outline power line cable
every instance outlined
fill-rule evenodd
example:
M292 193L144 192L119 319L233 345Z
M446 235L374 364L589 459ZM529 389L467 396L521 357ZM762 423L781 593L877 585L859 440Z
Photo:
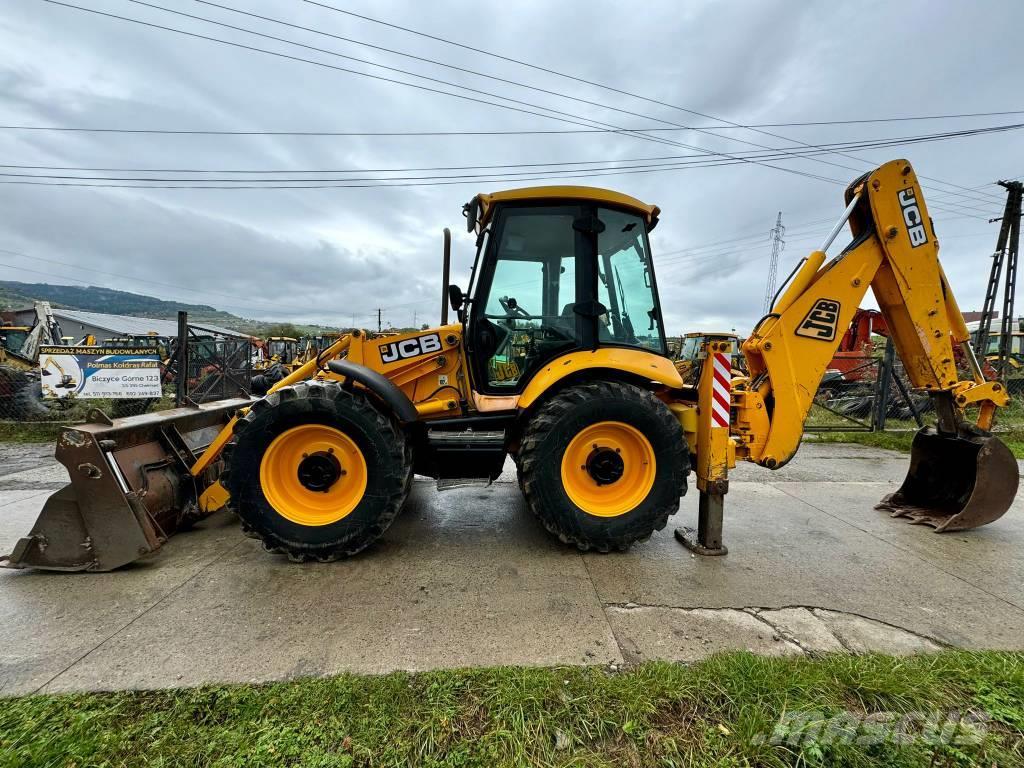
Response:
M235 8L207 0L194 0L195 2L249 17L335 39L352 44L366 47L395 55L473 75L575 101L636 116L642 116L634 112L620 109L604 104L501 77L492 73L486 73L438 60L416 55L403 51L374 44L364 41L301 25ZM721 126L700 127L675 124L670 121L661 121L669 123L682 130L709 132L711 128L717 128ZM755 126L724 122L722 127L730 127L750 130ZM160 7L138 0L129 1L142 5L155 8ZM765 133L793 143L801 143L786 137ZM774 127L774 124L768 124L757 128ZM645 115L648 119L656 119ZM831 124L837 121L827 121ZM363 61L363 63L377 64ZM719 137L732 139L732 137Z
M468 180L463 179L438 181L400 181L392 183L309 183L284 185L271 183L257 184L236 183L232 184L184 184L117 182L36 181L21 179L0 179L0 184L57 187L110 188L126 189L199 190L227 191L232 190L298 190L321 189L350 189L423 187L459 185L472 185L477 187L493 184L502 185L510 181L522 182L531 181L551 181L549 176L522 176L511 179L506 177L500 178ZM591 173L581 173L562 174L561 178L589 178L609 176L654 173L679 170L673 167L660 167L654 169L626 170ZM974 214L943 208L939 203L929 203L932 208L946 212L945 218L964 218L985 219Z
M407 27L336 7L316 0L301 0L308 4L395 29L501 60L633 98L677 110L688 114L722 122L737 128L744 128L796 144L803 143L797 140L705 113L615 87L504 55L444 38ZM965 187L930 177L921 176L932 181L970 191ZM844 167L818 158L817 162ZM864 158L852 157L856 161L865 162ZM994 200L1000 199L995 195L989 195Z
M251 178L209 178L130 176L98 176L1 172L0 176L14 178L84 181L171 182L175 183L196 182L203 185L218 183L246 183L276 185L302 185L293 188L308 188L308 183L342 182L352 184L356 182L381 182L384 187L402 181L431 181L451 179L479 180L486 179L491 182L520 181L524 175L537 180L548 176L569 177L585 177L657 170L670 170L735 164L740 161L707 158L703 156L679 156L690 158L688 162L661 162L649 164L622 165L581 169L573 168L561 168L554 170L509 171L499 174L452 174L421 176L346 177L342 178ZM1023 124L970 131L854 143L858 146L871 147L890 146L958 138L983 132L1022 129ZM813 147L798 153L802 156L831 151L830 147ZM558 163L535 164L510 164L496 167L526 167L533 168L554 165ZM299 171L299 173L356 173L352 171ZM202 171L172 170L171 173L211 173L215 171ZM6 165L0 167L33 169L37 167ZM760 153L757 158L778 157L770 153ZM402 169L379 169L391 173L397 173ZM287 171L267 171L266 173L284 173ZM594 163L603 161L580 161L586 163ZM489 166L478 166L484 170Z
M708 135L765 149L778 149L732 137L722 135L706 129L700 129L598 102L481 72L383 47L365 43L369 47L488 79L511 85L636 117L641 117L677 127L695 130ZM411 76L423 78L450 86L455 85L449 82L323 49L309 46L275 36L199 16L165 8L142 0L128 0L135 4L164 11L260 36L265 38L300 46ZM365 44L360 41L274 18L237 9L207 0L194 0L199 3L280 25L356 44ZM810 146L804 142L761 130L757 132L799 145ZM739 128L747 127L707 115L701 115L712 119L716 119ZM492 97L507 98L493 93L469 89ZM850 170L857 170L843 165L816 160ZM865 162L860 158L837 152L841 156L850 157L860 162ZM696 115L692 110L684 110Z
M389 173L466 170L482 170L611 164L616 163L636 163L650 161L690 161L713 162L704 154L685 154L607 159L449 166L431 166L387 168L293 169L170 168L164 167L108 167L0 164L0 168L27 170L52 170L96 172L155 173L196 173L200 174L217 173L245 175L266 174L308 174ZM1024 129L1024 123L982 127L949 132L845 141L810 145L804 150L769 151L747 150L735 152L736 156L764 158L801 157L832 151L837 148L875 148L967 137L988 133Z
M564 135L609 133L604 129L552 129L420 131L300 131L175 129L154 129L142 128L16 125L0 125L0 130L52 132L73 132L217 136L288 136L311 137L420 137L475 136ZM813 121L776 123L756 123L734 126L726 124L695 126L688 128L666 127L630 127L625 130L632 133L651 132L678 132L702 129L706 130L736 128L747 130L755 128L846 125L914 121L925 121L1024 114L1024 110L860 119L856 120ZM988 185L990 181L970 189L976 190Z
M531 105L538 109L543 109L554 114L547 114L451 92L334 65L323 62L282 53L153 23L129 17L86 8L57 0L41 0L47 3L110 18L264 54L414 88L443 95L587 127L604 126L608 132L704 152L708 154L736 159L733 155L645 134L631 133L627 129L593 119L576 116L546 107ZM842 181L800 170L753 161L744 161L781 171L834 184L843 185ZM455 84L450 84L454 87L473 92L487 93ZM528 104L508 97L494 96L513 103ZM303 44L276 38L300 47L318 49ZM425 79L446 82L429 77ZM181 13L171 9L171 13Z
M371 78L403 85L441 94L469 100L518 111L524 111L505 104L487 101L424 86L362 72L303 58L211 37L187 31L143 21L142 20L95 10L55 0L43 0L51 4L146 26L209 41L228 45L234 47L301 62ZM665 140L640 134L627 134L622 127L604 123L588 118L572 117L577 119L567 119L563 117L557 117L558 111L550 108L530 105L556 114L530 113L550 119L554 119L579 125L588 125L577 121L581 119L597 125L602 125L608 128L610 132L620 133L624 135L630 135L647 140L654 140L704 152L711 155L738 160L742 162L749 162L785 172L826 181L830 183L842 185L841 181L818 175L753 160L745 160L728 153L714 151L703 148ZM280 38L218 22L209 20L146 3L142 3L141 0L131 0L134 2L181 15L229 27L265 37L270 37L277 40L294 45L315 50L324 50ZM488 93L487 95L513 102L518 101L502 96ZM72 184L60 184L66 186L85 186L76 182ZM202 185L202 188L217 188L210 185ZM437 82L444 82L434 78L425 78ZM144 188L164 188L150 185ZM7 182L11 183L33 183L31 182ZM235 185L235 188L245 188L240 185ZM477 89L468 89L461 87L465 90L475 91ZM457 84L449 84L459 88ZM303 188L311 188L311 184ZM324 51L331 54L335 52ZM570 113L560 113L565 115Z
M578 125L584 125L591 123L608 128L610 131L624 133L622 127L574 115L538 105L524 102L488 92L470 88L438 79L358 59L327 50L241 27L170 9L140 0L130 0L130 2L185 17L251 34L307 49L358 61L389 70L477 93L538 109L542 109L554 114L548 115L540 113L532 113L551 119L558 119ZM248 50L286 58L293 60L325 67L363 76L409 86L460 98L467 98L494 106L510 108L508 105L477 99L414 84L335 66L322 62L306 59L237 43L148 22L116 14L107 13L74 5L56 0L43 0L51 4L92 13L103 16L181 34ZM704 148L640 134L624 134L647 140L652 140L696 150L711 155L736 159L742 159L737 156L727 153L713 151ZM748 162L807 177L816 178L838 184L843 184L838 180L792 169L752 160L741 160ZM771 148L744 141L742 142L766 149ZM562 115L572 119L559 118L555 115ZM578 120L585 120L589 123L579 123Z

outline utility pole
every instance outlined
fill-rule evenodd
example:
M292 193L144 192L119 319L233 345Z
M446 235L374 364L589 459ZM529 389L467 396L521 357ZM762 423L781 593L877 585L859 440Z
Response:
M418 313L415 309L413 315L413 322L412 326L414 329L418 329L417 320Z
M1002 221L995 251L992 256L992 264L981 318L975 340L975 344L980 357L984 357L988 350L996 296L999 286L1004 260L1006 264L1002 313L1000 329L996 374L1000 378L1005 378L1007 363L1011 350L1014 315L1014 299L1016 282L1024 181L998 181L999 185L1007 189L1007 200L1002 217L989 222Z
M378 322L378 332L381 332L382 328L382 308L377 308Z
M785 246L784 236L785 228L782 224L782 215L781 210L777 216L776 226L770 232L772 247L764 303L764 314L770 313L772 307L776 284L779 258Z

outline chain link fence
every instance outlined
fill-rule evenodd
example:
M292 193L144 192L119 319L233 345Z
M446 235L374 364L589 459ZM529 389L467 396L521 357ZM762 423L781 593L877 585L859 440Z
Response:
M91 362L68 366L61 362L68 360L57 351L74 357L74 353L90 351L82 347L43 347L47 352L29 357L17 350L0 345L0 421L4 434L17 436L21 427L28 435L47 426L78 424L90 420L90 412L96 409L111 418L119 418L172 408L178 405L192 405L247 395L251 389L255 348L252 339L243 337L229 338L211 336L209 331L189 325L186 318L179 318L179 336L170 338L154 337L106 340L96 347L109 358L123 352L125 358L148 360L136 378L146 380L145 397L91 397L84 379L97 374ZM83 360L91 360L93 356L83 354ZM127 369L131 363L121 363Z
M805 432L863 432L916 430L935 421L931 398L926 394L912 391L902 363L895 359L894 347L889 342L876 354L840 353L833 359L815 395L813 404L805 425Z

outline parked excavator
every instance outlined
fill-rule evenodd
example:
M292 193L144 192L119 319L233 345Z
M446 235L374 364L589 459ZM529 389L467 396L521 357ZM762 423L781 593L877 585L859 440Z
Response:
M245 532L294 560L332 560L362 551L388 530L408 495L413 473L449 480L490 482L502 472L507 455L513 457L526 504L551 533L581 550L623 550L667 525L694 471L699 497L697 531L676 534L697 554L723 554L723 515L729 470L740 460L777 470L795 457L815 391L862 297L871 288L912 386L934 399L938 425L916 435L906 481L880 508L946 532L990 524L1008 509L1017 491L1018 467L1008 448L989 432L997 408L1009 402L1001 382L985 380L938 256L938 240L916 176L908 161L898 159L861 176L846 188L844 213L820 249L808 254L772 307L741 343L747 373L734 376L730 366L733 338L707 336L695 384L686 384L669 358L648 235L658 222L659 208L614 191L556 185L477 195L462 209L478 247L467 293L449 284L450 236L446 230L441 324L435 328L379 338L354 330L272 386L267 394L111 421L97 412L92 423L63 430L55 454L70 473L71 484L50 497L32 531L17 544L6 566L105 572L154 552L176 531L226 506L240 516ZM825 253L847 223L853 240L828 263ZM954 344L963 348L973 374L960 381L954 362Z
M732 351L730 364L732 377L741 376L745 374L743 357L740 348L740 339L735 333L695 332L688 332L678 339L678 348L670 350L670 355L685 384L695 384L701 369L701 362L706 356L707 342L711 339L725 339L729 341Z

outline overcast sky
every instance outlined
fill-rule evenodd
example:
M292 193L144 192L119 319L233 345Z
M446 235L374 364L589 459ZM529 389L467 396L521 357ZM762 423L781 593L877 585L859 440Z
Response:
M323 2L737 124L771 123L1022 110L1019 58L1024 2L609 2ZM253 318L373 325L377 306L395 326L438 321L441 228L453 228L455 279L464 286L474 250L460 211L472 194L537 183L484 178L450 184L385 188L174 190L0 185L0 247L32 258L0 253L0 279L100 285L212 306ZM0 20L0 123L7 125L195 130L356 132L566 130L580 125L421 90L31 0L3 0ZM772 164L843 182L839 184L749 163L580 179L551 174L550 183L596 183L659 205L664 213L652 240L669 333L701 328L748 330L762 310L772 227L779 210L788 229L779 277L818 242L841 211L843 185L878 161L907 156L924 177L947 271L964 310L980 306L998 225L986 223L1003 207L995 179L1024 176L1024 133L1017 131L837 156L782 160ZM258 171L353 170L352 177L381 177L380 169L598 161L594 164L694 153L679 144L727 153L798 145L776 137L726 127L716 136L694 131L655 132L674 144L611 133L477 136L213 136L0 130L0 161L3 165ZM549 109L619 127L708 126L710 119L500 60L296 0L216 0L223 5L507 79L501 82L237 14L192 0L151 0L159 5L535 105L503 103L536 113ZM447 91L458 89L220 27L123 0L68 0L74 4ZM916 135L1024 121L1022 114L952 120L765 129L799 142L822 143ZM133 176L116 172L4 169L14 174ZM394 175L487 174L490 170L400 172ZM493 102L501 99L462 90L461 94Z

